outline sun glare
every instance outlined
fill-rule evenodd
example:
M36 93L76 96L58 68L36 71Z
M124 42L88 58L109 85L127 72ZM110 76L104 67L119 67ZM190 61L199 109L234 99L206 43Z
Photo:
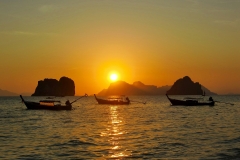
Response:
M110 75L110 80L112 81L116 81L118 79L118 75L114 73Z

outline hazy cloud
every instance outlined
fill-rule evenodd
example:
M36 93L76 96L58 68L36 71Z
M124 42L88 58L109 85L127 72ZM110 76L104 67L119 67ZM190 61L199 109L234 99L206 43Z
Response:
M5 32L0 32L0 34L5 35L9 35L24 36L61 36L59 34L55 33L39 33L33 32L19 31L3 31Z
M239 24L240 20L238 19L232 21L228 20L230 21L224 20L215 20L214 23L223 25L232 26L237 26Z
M47 13L55 11L59 8L58 7L54 5L43 5L41 6L40 6L38 10L43 13Z

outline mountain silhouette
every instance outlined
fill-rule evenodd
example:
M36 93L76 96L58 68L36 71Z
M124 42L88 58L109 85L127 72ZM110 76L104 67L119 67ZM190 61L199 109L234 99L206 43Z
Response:
M1 90L0 88L0 96L18 96L19 94L5 90Z
M152 85L146 85L139 81L134 82L132 85L123 81L119 81L111 83L107 90L106 88L97 94L100 96L118 95L158 95L165 94L167 90L171 89L170 88L170 86L159 87Z
M133 83L133 87L134 85L135 87L144 91L148 93L148 95L161 95L166 93L166 91L170 89L170 86L165 85L167 86L158 87L154 85L146 85L139 81L137 81Z
M106 89L105 95L126 95L124 94L131 95L145 95L148 93L138 88L123 81L116 81L118 82L111 83L107 90Z
M132 84L127 83L123 81L119 81L111 83L109 87L106 89L104 89L97 94L99 96L121 95L163 95L167 94L184 95L202 95L204 90L206 95L214 95L217 93L214 93L209 90L197 82L195 83L187 76L184 77L179 79L171 86L165 85L167 86L158 87L154 85L146 85L140 81L137 81Z

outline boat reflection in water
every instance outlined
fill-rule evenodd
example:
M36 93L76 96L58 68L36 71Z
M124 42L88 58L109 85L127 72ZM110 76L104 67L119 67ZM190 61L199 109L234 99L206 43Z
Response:
M126 139L125 134L126 136L126 132L124 130L124 124L125 124L123 119L124 118L119 115L118 109L118 106L109 106L110 111L109 112L109 120L107 126L106 131L100 133L102 137L106 137L106 139L110 144L111 148L109 148L109 155L106 155L105 158L109 158L120 159L122 158L132 156L131 151L127 150L127 146L123 144Z

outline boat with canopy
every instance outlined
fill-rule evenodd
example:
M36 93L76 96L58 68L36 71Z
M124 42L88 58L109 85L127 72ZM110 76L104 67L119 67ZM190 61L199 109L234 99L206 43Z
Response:
M105 104L120 105L129 105L130 103L130 101L128 97L124 98L124 96L118 97L114 97L106 99L104 99L96 98L98 97L94 94L96 101L97 99L98 104Z
M27 108L27 109L42 110L40 109L47 110L72 110L72 104L78 100L82 98L87 96L87 94L84 94L86 95L80 97L80 98L77 99L72 102L68 102L70 101L68 99L63 106L61 103L61 101L53 100L41 100L38 102L28 101L24 100L24 99L21 94L20 96L21 98L23 103L24 103Z

